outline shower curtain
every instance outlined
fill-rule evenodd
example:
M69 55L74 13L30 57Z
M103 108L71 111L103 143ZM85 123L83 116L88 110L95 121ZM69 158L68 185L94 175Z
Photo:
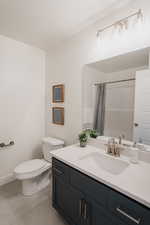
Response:
M105 115L105 106L106 90L106 84L100 84L97 86L96 97L95 105L94 120L94 124L93 128L98 132L100 136L104 135L104 131Z

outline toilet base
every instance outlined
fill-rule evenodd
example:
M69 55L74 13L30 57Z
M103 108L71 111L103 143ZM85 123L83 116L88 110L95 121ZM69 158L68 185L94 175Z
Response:
M28 179L22 180L22 194L26 196L30 196L38 192L47 187L50 183L50 177L51 171L49 170L44 172L43 173L36 177Z

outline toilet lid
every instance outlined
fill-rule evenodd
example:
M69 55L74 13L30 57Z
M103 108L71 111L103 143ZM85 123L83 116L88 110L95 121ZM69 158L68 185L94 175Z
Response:
M36 170L40 169L45 166L47 162L43 160L37 159L33 159L35 160L29 160L22 163L18 166L16 167L15 172L20 173L25 173L32 172Z
M58 146L62 145L63 146L64 145L64 141L62 140L50 137L44 137L42 140L43 143L45 143L49 144L53 146Z

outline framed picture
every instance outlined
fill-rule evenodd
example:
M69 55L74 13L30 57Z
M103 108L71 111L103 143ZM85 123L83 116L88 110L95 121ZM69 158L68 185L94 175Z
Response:
M52 110L52 122L55 124L60 125L64 125L64 107L53 107Z
M60 85L54 85L53 88L53 92L52 90L53 94L52 92L53 98L53 103L59 103L64 102L64 85L62 84L58 84Z

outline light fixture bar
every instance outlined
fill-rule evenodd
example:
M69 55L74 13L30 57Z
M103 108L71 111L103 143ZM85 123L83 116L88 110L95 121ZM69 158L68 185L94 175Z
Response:
M123 23L128 21L128 19L133 17L137 16L137 18L142 18L143 16L142 10L140 8L138 11L134 13L129 15L130 16L125 17L122 19L117 21L112 24L107 26L102 29L99 29L97 32L97 36L101 35L99 34L110 28L118 25L122 25Z

